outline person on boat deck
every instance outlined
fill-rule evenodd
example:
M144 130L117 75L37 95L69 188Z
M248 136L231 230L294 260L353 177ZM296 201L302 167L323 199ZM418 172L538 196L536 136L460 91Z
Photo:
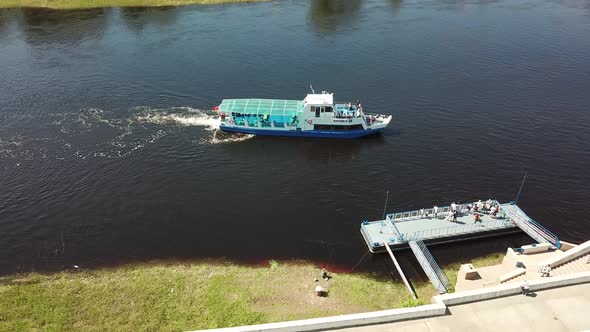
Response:
M347 105L347 109L351 111L352 110L353 110L352 104L350 101Z
M457 209L457 205L454 201L451 205L451 211L455 212Z

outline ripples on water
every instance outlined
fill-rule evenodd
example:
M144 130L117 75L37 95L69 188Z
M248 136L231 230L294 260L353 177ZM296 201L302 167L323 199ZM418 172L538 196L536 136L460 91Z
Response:
M391 267L381 258L368 255L358 229L360 221L381 217L385 190L391 191L388 210L397 211L491 196L506 202L514 197L525 170L529 175L519 202L528 213L568 241L584 241L590 236L586 213L589 209L590 155L589 107L590 11L587 1L481 1L315 0L233 5L55 11L28 9L0 10L0 269L2 273L153 259L222 257L248 263L270 258L305 258L348 270L388 271ZM207 110L224 98L256 97L302 99L310 82L317 89L335 91L338 101L361 99L368 110L394 115L393 125L380 136L350 141L273 138L227 135L216 130L217 120ZM449 263L531 241L521 235L432 248L437 261ZM399 255L408 272L418 268L411 255Z
M198 144L213 144L237 142L251 138L251 135L244 135L219 132L219 120L217 116L189 107L178 107L165 110L146 107L137 107L130 110L129 115L124 117L99 109L86 109L71 113L52 113L43 118L26 117L27 121L41 122L47 125L44 131L47 137L29 137L20 135L0 137L0 157L5 160L14 160L18 165L21 161L51 158L61 160L72 158L84 159L89 158L121 158L159 140L167 135L172 134L185 127L198 127L210 132L200 139L192 141ZM4 118L5 121L16 120Z

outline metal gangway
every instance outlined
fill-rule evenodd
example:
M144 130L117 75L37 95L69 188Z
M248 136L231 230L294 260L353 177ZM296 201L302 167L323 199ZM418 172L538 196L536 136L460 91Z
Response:
M540 224L531 218L527 215L515 204L510 204L512 205L504 206L502 210L505 212L507 217L526 233L535 240L539 243L549 243L559 249L562 246L557 236Z
M439 294L443 294L448 292L450 285L448 279L445 274L440 268L427 248L423 241L419 240L417 241L409 241L409 245L411 249L415 255L419 263L433 285L436 289Z

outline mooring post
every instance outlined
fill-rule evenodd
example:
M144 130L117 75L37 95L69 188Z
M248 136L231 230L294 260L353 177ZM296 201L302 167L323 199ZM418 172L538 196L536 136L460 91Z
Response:
M392 251L387 242L388 241L384 241L384 244L398 272L402 278L403 281L408 290L415 300L417 297L414 291L409 284L409 283L404 274Z

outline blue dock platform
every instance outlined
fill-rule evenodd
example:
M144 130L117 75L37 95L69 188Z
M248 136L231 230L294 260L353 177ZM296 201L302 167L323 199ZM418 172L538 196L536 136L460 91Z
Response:
M385 220L371 221L363 221L361 225L361 233L369 249L373 253L385 251L385 241L392 250L410 247L410 242L422 241L428 244L450 242L524 231L539 243L547 242L559 247L559 241L556 236L528 216L516 205L512 203L506 203L502 204L494 200L491 205L500 207L495 217L485 210L478 210L481 221L475 222L475 212L466 204L457 204L456 209L459 213L454 221L451 212L451 206L438 207L436 213L434 208L387 214Z
M369 249L373 253L387 251L410 292L415 298L416 295L408 284L401 268L397 262L392 250L410 247L418 262L437 291L441 294L448 292L452 287L447 277L426 246L426 244L451 242L523 231L539 243L548 243L556 248L560 248L561 244L557 236L531 218L514 203L506 203L502 204L494 200L489 200L484 203L480 201L469 204L454 204L450 206L437 207L397 213L387 214L384 220L372 221L363 221L361 225L361 233Z

